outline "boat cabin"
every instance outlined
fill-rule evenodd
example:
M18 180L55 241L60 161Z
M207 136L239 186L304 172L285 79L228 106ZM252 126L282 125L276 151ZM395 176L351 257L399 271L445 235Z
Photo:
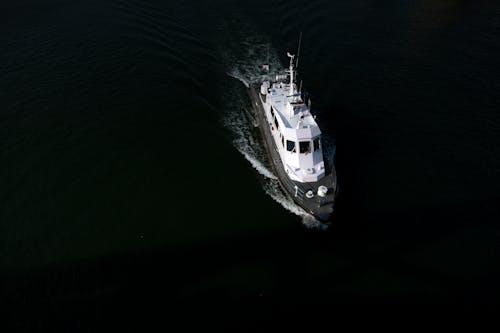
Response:
M301 182L316 182L325 175L325 165L323 159L321 139L321 132L309 108L302 99L301 93L297 91L296 85L293 81L294 70L293 65L293 56L289 55L291 57L289 73L290 82L282 82L283 74L275 82L265 81L261 84L260 95L270 130L279 153L285 170L291 179Z

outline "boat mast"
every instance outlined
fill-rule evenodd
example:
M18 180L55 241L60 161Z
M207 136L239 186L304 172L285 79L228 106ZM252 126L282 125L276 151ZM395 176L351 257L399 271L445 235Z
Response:
M297 54L297 59L296 63L295 68L298 69L299 60L301 44L302 35L302 31L301 30L299 37L298 49Z
M294 95L294 89L293 85L294 79L294 71L293 60L295 56L287 52L287 55L290 59L289 72L290 70L290 83L289 94L290 96Z

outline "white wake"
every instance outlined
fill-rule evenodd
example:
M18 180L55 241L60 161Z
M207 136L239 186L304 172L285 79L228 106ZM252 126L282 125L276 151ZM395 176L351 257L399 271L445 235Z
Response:
M234 68L232 72L228 72L226 73L227 75L236 79L243 83L246 87L247 88L251 87L250 86L249 82L247 82L245 78L235 69Z

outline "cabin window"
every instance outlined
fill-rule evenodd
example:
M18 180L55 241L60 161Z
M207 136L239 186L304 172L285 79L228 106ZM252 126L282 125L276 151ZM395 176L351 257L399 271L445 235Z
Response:
M299 142L300 153L306 154L311 152L310 141L303 141Z
M313 147L314 151L316 151L320 149L320 138L318 137L314 139L313 142Z
M279 124L276 116L274 119L276 128L278 131L279 127Z
M287 151L291 152L295 152L296 151L295 147L295 143L294 141L286 140L287 146Z
M282 146L284 147L285 146L284 141L284 137L285 136L281 135Z
M274 109L272 106L271 109L270 109L272 117L274 117Z

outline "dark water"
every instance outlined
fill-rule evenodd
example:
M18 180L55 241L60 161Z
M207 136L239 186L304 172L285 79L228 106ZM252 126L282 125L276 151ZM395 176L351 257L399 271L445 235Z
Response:
M24 0L0 3L0 264L3 300L17 308L44 308L46 313L71 319L66 306L78 306L90 321L104 317L104 305L140 299L145 302L194 296L279 296L301 300L316 297L354 302L407 301L433 301L460 304L496 302L498 296L500 153L498 137L500 132L500 5L493 1L256 1L241 3L231 1L89 0ZM266 176L265 161L245 111L247 95L237 77L250 80L269 51L274 66L286 61L286 50L295 50L300 30L303 34L300 70L326 139L335 144L340 193L331 228L319 231L279 193L273 180ZM17 320L19 327L29 327L31 321Z

